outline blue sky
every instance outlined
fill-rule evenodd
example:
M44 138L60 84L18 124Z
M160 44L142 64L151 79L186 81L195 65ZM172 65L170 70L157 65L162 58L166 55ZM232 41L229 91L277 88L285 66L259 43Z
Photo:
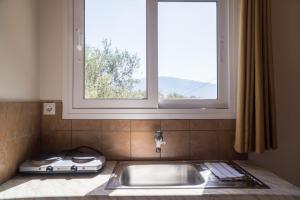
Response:
M216 3L210 2L191 2L187 3L177 2L167 3L160 2L158 5L158 59L159 75L174 77L204 82L217 83L217 62L216 33ZM113 46L119 49L125 49L132 53L136 53L141 59L141 70L134 75L138 78L145 78L146 54L146 0L86 0L86 39L86 43L92 46L102 47L101 41L106 38L111 40Z

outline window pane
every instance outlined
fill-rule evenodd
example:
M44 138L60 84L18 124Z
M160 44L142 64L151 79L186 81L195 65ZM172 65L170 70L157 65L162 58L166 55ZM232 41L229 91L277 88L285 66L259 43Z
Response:
M217 7L216 2L159 2L158 7L158 57L159 79L159 95L161 99L217 99L217 14L216 16Z
M85 0L85 98L90 99L143 99L147 98L146 86L145 82L146 78L146 0Z

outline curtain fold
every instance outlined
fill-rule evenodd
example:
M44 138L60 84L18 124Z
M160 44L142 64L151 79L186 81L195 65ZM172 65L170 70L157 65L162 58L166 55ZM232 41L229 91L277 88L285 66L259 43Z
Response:
M246 153L250 152L263 153L265 150L277 148L276 116L275 113L275 101L273 71L272 44L271 25L270 0L241 0L239 3L239 38L238 59L237 86L237 114L236 125L235 150L240 153Z

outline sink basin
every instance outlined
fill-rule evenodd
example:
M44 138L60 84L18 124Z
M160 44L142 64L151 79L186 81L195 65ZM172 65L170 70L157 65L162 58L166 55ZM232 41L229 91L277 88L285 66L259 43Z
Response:
M125 161L123 162L118 162L107 184L106 189L110 190L117 189L157 189L166 188L166 189L209 188L267 188L267 186L250 174L248 173L233 162L228 162L228 164L245 175L247 177L243 180L235 181L221 181L212 173L210 171L203 162L199 161Z
M106 189L147 188L186 188L199 186L205 182L200 172L200 166L195 165L189 162L180 161L176 162L168 161L144 161L128 162L119 162L116 166L110 179L107 185Z
M128 186L179 186L198 185L204 182L204 181L201 175L198 171L193 165L189 164L141 164L139 165L134 165L126 166L121 173L120 180L121 185Z

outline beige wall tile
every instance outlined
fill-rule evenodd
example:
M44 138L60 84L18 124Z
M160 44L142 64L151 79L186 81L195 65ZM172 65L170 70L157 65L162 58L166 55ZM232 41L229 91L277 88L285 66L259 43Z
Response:
M156 153L155 150L154 132L153 131L149 132L133 131L135 132L131 132L131 159L134 160L155 160L160 159L160 153Z
M209 130L218 130L218 120L205 119L203 120L190 120L190 130L195 131L200 130L200 131L204 130L202 131Z
M0 182L3 182L12 176L16 173L17 167L19 163L18 158L20 156L19 153L19 145L16 145L16 140L10 140L5 142L5 149L3 149L1 153L5 159L4 161L0 166L1 173L0 174Z
M219 120L218 121L218 129L221 130L228 130L233 131L235 130L236 120L234 119L221 119Z
M130 131L130 120L103 120L102 123L102 130L105 131Z
M57 153L71 148L71 131L47 131L46 133L45 131L41 138L41 142L42 152L45 153Z
M17 169L18 165L28 158L33 154L37 153L38 151L38 138L33 136L29 137L27 137L19 138L15 140L11 141L7 144L7 158L6 156L7 161L14 169L15 170Z
M102 134L102 151L109 161L110 160L130 160L130 132L128 131L110 132L104 131Z
M72 148L75 148L79 146L88 146L96 149L100 151L101 151L102 136L101 131L72 131Z
M7 158L8 154L8 148L9 144L7 140L0 140L0 184L6 180L12 175L9 165L15 166L14 165L16 164L10 164L8 161L9 158Z
M72 120L72 130L75 131L101 131L102 129L102 121L100 120Z
M3 141L6 140L7 134L6 117L6 113L7 107L5 103L0 103L0 145L2 140ZM1 156L1 152L0 154Z
M247 159L247 154L240 154L236 152L235 151L233 145L234 147L234 138L235 136L233 131L222 131L218 133L219 147L219 151L220 159L233 160L242 160Z
M7 103L6 104L7 108L6 113L6 122L1 126L5 126L5 127L7 134L7 139L15 139L19 133L19 129L20 130L18 126L19 121L22 121L21 114L22 104L21 102L13 103L9 102Z
M164 139L167 143L161 147L161 158L164 159L172 160L185 159L183 160L189 159L189 138L190 136L189 131L165 131L163 134Z
M41 112L40 114L41 109L41 105L38 103L33 103L27 102L29 103L24 103L22 104L18 123L17 129L18 135L18 137L27 136L25 135L30 135L33 133L40 133L41 125Z
M189 120L162 120L161 123L161 129L164 130L171 131L176 130L180 131L178 130L189 130Z
M160 122L162 121L158 120L131 120L131 131L152 131L154 132L160 130Z
M196 160L210 160L219 159L219 146L218 133L215 131L191 131L191 137L190 135L191 141L190 140L191 155L191 159Z
M71 130L71 120L62 119L62 103L60 102L56 102L56 114L54 115L42 115L42 130L45 131L67 131Z
M32 147L36 147L37 146L37 142L36 138L22 137L24 138L20 138L13 140L7 141L5 145L5 149L2 151L0 148L0 153L4 158L3 162L1 162L0 167L0 182L2 182L8 179L16 173L19 165L21 163L28 158L34 153L36 153Z
M8 179L15 174L16 171L19 164L34 154L38 153L40 145L39 146L40 126L40 119L41 107L39 102L0 102L0 184Z

